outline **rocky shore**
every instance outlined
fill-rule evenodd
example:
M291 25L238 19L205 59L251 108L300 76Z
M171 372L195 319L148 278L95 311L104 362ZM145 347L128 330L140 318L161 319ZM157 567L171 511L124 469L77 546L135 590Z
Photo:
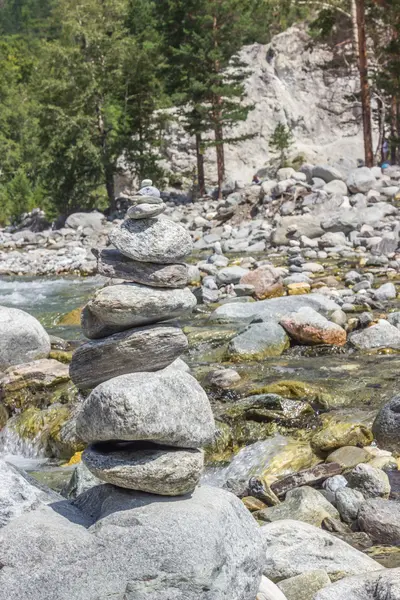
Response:
M224 200L179 205L152 195L133 199L125 220L109 224L97 234L75 230L90 256L91 269L111 280L89 299L82 313L82 328L89 341L81 345L50 337L36 320L19 310L0 309L0 444L13 434L38 446L45 456L71 462L53 473L62 476L62 495L43 487L43 472L30 477L1 460L0 525L0 598L39 598L88 600L112 595L138 600L190 599L271 600L400 600L400 405L397 377L400 345L398 185L400 170L359 170L344 175L331 167L302 167L301 171L279 170L276 180L248 187L237 182L228 189ZM197 256L186 264L193 243ZM120 551L129 546L136 553Z

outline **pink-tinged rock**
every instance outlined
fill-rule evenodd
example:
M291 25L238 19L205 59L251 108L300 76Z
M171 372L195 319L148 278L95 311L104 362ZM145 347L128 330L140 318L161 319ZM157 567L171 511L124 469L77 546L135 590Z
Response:
M272 266L264 265L244 275L240 280L240 284L249 284L254 286L256 296L259 300L270 298L279 297L284 294L284 290L280 272Z
M301 344L313 345L324 344L342 346L346 343L347 335L343 328L327 319L314 310L308 307L304 307L297 312L288 315L281 319L280 323L293 340Z

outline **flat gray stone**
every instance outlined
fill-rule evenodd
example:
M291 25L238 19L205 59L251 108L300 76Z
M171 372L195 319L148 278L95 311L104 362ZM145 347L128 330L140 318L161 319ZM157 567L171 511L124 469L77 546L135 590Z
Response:
M108 286L96 292L84 309L82 315L82 327L84 335L91 339L102 338L135 327L176 318L189 313L196 305L197 301L189 288L179 289L166 289L154 288L133 283L127 283L122 285Z
M49 355L51 347L49 336L37 319L22 310L0 306L0 370L3 370L10 366L17 365L30 362L38 359L45 358Z
M138 328L115 334L107 338L89 342L79 347L74 353L70 367L70 376L73 382L81 389L93 388L109 379L130 373L159 370L168 366L185 351L188 345L187 339L180 328L166 325L158 325Z
M338 538L323 530L307 523L293 520L280 520L261 527L261 533L266 551L266 558L263 571L264 575L275 581L279 581L318 569L324 569L332 579L345 576L383 569L381 565L375 561Z
M323 520L328 517L339 518L339 514L335 507L318 491L308 486L303 487L290 490L286 495L285 501L278 505L261 510L257 513L257 517L261 520L268 522L290 519L294 519L308 523L313 525L320 526Z
M182 449L160 446L144 442L134 443L121 443L112 443L91 445L83 453L82 460L91 473L96 477L103 481L123 488L155 494L172 496L184 495L193 491L200 479L204 464L204 455L201 450L193 449Z
M358 522L360 529L368 534L376 544L400 545L400 502L392 501L381 498L372 498L361 505L358 515Z
M400 330L393 326L387 321L383 319L380 319L377 324L367 328L359 332L352 333L349 337L350 344L359 350L372 350L382 348L400 349Z
M155 217L157 218L136 220L132 219L126 220L118 227L111 231L109 238L112 244L124 255L138 261L160 263L174 263L179 262L192 252L193 244L190 235L183 226L167 218Z
M343 579L319 591L314 598L314 600L400 600L400 568L395 569L385 569L376 573L372 573L366 572L359 576L349 577Z
M135 219L139 219L150 218L155 217L163 213L166 209L166 205L162 203L156 204L146 203L142 202L130 207L127 212L127 218Z
M79 437L86 442L116 440L133 441L146 440L168 445L189 448L195 448L206 445L212 441L215 431L215 425L212 411L206 394L195 378L182 371L168 368L154 373L135 373L114 378L96 387L85 401L77 417L76 427Z
M100 274L106 277L121 279L155 287L168 288L172 288L185 287L188 283L188 267L184 264L168 264L143 262L135 261L125 256L117 250L109 249L91 249L97 260L97 269Z
M385 404L379 412L372 426L372 431L378 444L382 449L394 452L400 454L400 395L399 395L392 398L389 402Z
M263 553L259 528L250 514L235 496L220 489L204 487L198 488L190 496L171 498L122 490L110 485L102 485L91 489L75 502L76 506L91 506L96 508L98 522L88 530L65 520L62 525L51 510L39 520L35 511L17 519L12 528L6 526L1 533L1 558L4 568L0 569L0 600L98 600L102 599L147 600L202 600L221 599L225 596L231 600L255 600L260 581Z
M290 345L288 336L282 326L273 321L251 325L243 332L238 335L231 340L228 346L228 354L234 360L261 360L267 357L280 356Z

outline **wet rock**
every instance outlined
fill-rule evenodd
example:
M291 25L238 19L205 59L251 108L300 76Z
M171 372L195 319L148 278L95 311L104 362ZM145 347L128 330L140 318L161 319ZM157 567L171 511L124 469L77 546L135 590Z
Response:
M82 460L91 473L103 481L124 488L155 494L171 496L183 495L193 491L200 479L204 464L204 456L202 451L193 449L180 449L160 446L153 444L139 443L112 443L91 445L83 453Z
M48 335L37 319L22 310L0 306L0 370L3 370L12 365L19 365L43 358L45 358L49 355L51 348L50 340Z
M270 522L288 519L293 519L314 525L319 526L326 517L330 516L335 518L339 518L339 513L325 497L319 492L310 487L304 487L290 490L286 495L285 501L277 506L264 509L256 514L257 518L263 521Z
M265 265L247 273L241 277L240 282L242 284L254 285L255 291L255 295L260 300L282 296L283 294L283 286L280 272L272 266Z
M196 380L187 373L169 368L153 373L135 373L114 378L96 387L84 403L77 417L77 432L82 439L89 443L114 439L128 441L148 440L167 445L182 447L195 448L208 444L212 441L215 431L214 420L207 396Z
M178 288L186 286L189 278L188 267L184 264L169 264L142 262L135 261L125 256L117 250L109 249L103 249L101 250L93 249L92 252L97 259L97 269L100 274L106 277L121 279L155 287L168 288Z
M373 498L368 500L360 507L358 515L358 522L360 529L368 534L377 544L400 545L400 503L380 498Z
M218 369L214 370L207 374L207 383L212 386L219 388L228 389L232 387L240 381L241 377L237 371L233 369Z
M271 488L278 497L285 496L288 491L302 486L315 485L324 481L328 478L332 478L336 475L340 474L342 470L340 466L334 463L330 463L328 464L319 464L312 468L297 472L271 484Z
M366 499L379 497L384 498L389 498L391 488L388 476L385 472L368 464L359 464L346 476L350 487L361 492Z
M338 325L329 321L312 308L306 307L299 309L297 312L289 314L280 320L280 323L290 336L298 342L305 344L324 344L341 346L345 344L347 338L345 330Z
M192 252L192 241L188 232L180 225L167 218L159 217L151 219L145 219L137 220L129 219L125 221L118 227L112 230L110 234L110 241L121 253L128 257L138 261L160 263L175 263L180 261Z
M327 457L326 462L332 462L337 463L343 467L343 469L348 469L356 466L361 463L370 461L370 456L368 452L361 448L355 447L347 446L338 449L333 452Z
M82 389L93 388L109 379L130 373L145 371L155 371L167 367L177 358L181 355L188 345L187 338L180 329L175 326L155 326L143 327L116 334L107 338L87 343L77 349L70 365L70 377L77 386Z
M251 477L248 483L248 490L251 494L264 503L263 509L266 506L274 506L280 503L279 499L265 480L260 479L256 477Z
M328 575L324 569L315 569L317 570L307 572L285 580L280 582L278 586L286 595L287 600L313 600L315 593L332 583Z
M350 344L359 350L374 350L382 348L400 349L400 330L393 326L387 321L383 319L380 319L377 324L359 332L352 333L349 337Z
M381 565L364 554L329 533L307 523L293 520L282 520L261 526L261 533L266 551L266 559L263 571L265 575L275 581L279 581L299 575L317 569L324 569L332 580L362 572L381 570Z
M383 406L383 407L379 412L372 426L372 431L377 442L381 448L400 454L400 396L396 396Z
M281 326L274 322L270 321L249 326L246 330L235 337L231 340L228 346L228 354L234 360L260 360L267 357L280 356L289 346L289 339L284 330Z
M400 569L393 569L389 570L382 570L376 573L371 573L367 571L361 575L351 577L347 577L319 591L314 598L314 600L350 600L400 600Z
M335 505L343 521L350 524L355 521L356 521L360 507L365 501L363 494L359 491L355 489L350 489L349 487L345 487L337 490L335 497Z
M187 314L195 307L197 302L195 297L188 288L182 289L159 289L136 284L127 283L122 285L115 285L106 287L95 293L84 309L82 315L82 328L85 336L91 339L102 338L135 327L152 323L176 318Z
M336 419L328 416L324 420L323 429L317 432L312 438L311 443L314 449L321 452L331 452L344 446L367 446L372 442L373 438L371 430L361 423L353 422L345 422L340 420L340 417Z

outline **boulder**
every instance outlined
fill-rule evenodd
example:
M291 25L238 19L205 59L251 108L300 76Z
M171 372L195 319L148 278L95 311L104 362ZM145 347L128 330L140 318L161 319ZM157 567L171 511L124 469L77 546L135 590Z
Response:
M104 483L92 474L81 460L76 466L69 481L63 489L62 494L69 499L74 499L79 495L84 493L93 487L103 484Z
M392 569L382 570L376 573L372 573L366 572L361 575L351 577L347 577L321 590L314 596L314 600L400 600L400 569Z
M316 592L331 584L331 580L324 569L317 569L313 571L308 571L304 573L280 582L278 587L285 593L287 600L313 600L314 596Z
M343 176L341 172L336 168L332 166L328 165L315 165L312 170L312 178L318 178L322 179L325 183L329 183L335 180L343 180Z
M321 227L320 220L311 214L303 214L305 215L288 216L282 217L279 221L272 237L272 241L274 245L288 245L289 238L293 238L293 235L290 235L291 227L295 227L295 237L298 238L305 236L312 239L321 237L324 232L323 228Z
M188 267L184 264L173 264L151 263L135 261L125 256L117 250L109 249L101 249L103 250L92 249L92 252L97 259L97 270L100 275L112 278L120 279L154 287L169 288L185 287L188 283Z
M381 302L386 302L395 299L397 294L395 285L391 282L387 282L387 283L382 285L374 291L374 295L375 299Z
M355 446L345 446L340 448L339 448L333 452L327 457L326 462L332 462L341 465L343 469L348 469L352 468L356 466L360 463L367 462L371 459L371 455L367 451L362 448L359 448Z
M119 226L112 230L109 237L112 244L124 255L140 262L173 263L179 262L192 252L193 245L190 235L183 226L167 218L160 217L149 219L142 219L138 220L128 219Z
M263 576L260 584L256 600L287 600L286 596L283 593L272 581Z
M400 349L400 330L393 326L387 321L383 319L380 319L377 324L367 328L361 331L352 333L349 337L350 344L359 350L375 350L383 348L396 349Z
M356 446L361 447L369 445L373 440L373 436L370 428L354 419L348 422L343 420L339 417L336 418L328 415L323 420L323 428L315 433L311 440L312 447L319 452L331 452L345 446Z
M93 475L103 481L119 487L155 494L171 496L184 495L192 492L198 483L203 470L204 462L204 456L202 451L195 449L181 449L161 446L154 444L142 442L132 443L118 443L109 442L89 446L82 455L83 462Z
M303 307L296 312L288 314L281 319L280 323L289 335L298 343L314 345L323 344L341 346L346 343L347 336L345 330L338 325L330 321L313 309L309 307Z
M0 370L3 370L12 365L19 365L33 361L38 359L45 358L49 355L51 348L50 340L48 335L37 319L22 310L0 306Z
M215 426L212 411L206 394L197 381L188 373L168 368L154 373L134 373L114 378L96 387L85 401L77 418L77 434L86 442L106 441L114 439L128 441L148 440L167 445L190 448L195 448L211 443L215 430Z
M16 520L13 525L2 530L1 545L0 600L98 600L102 598L124 598L128 600L158 600L170 598L205 600L226 596L230 600L254 600L260 584L263 553L259 529L250 514L235 496L217 488L200 487L192 495L173 499L160 497L119 489L109 485L94 487L75 501L76 507L95 507L97 523L88 530L64 519L62 526L52 510L39 522L36 511L26 515L26 520ZM70 533L66 536L65 527Z
M372 427L372 431L379 446L384 449L400 454L400 396L395 396L380 409Z
M188 313L195 307L197 302L195 297L188 288L180 289L168 289L154 288L133 283L125 283L127 284L108 286L96 292L85 307L82 314L82 328L86 337L93 339L105 337L135 327L179 317Z
M352 193L367 193L376 187L376 179L372 171L367 167L361 167L351 172L347 180L347 186Z
M102 231L106 220L105 216L101 213L95 211L90 213L74 213L69 216L65 222L65 226L75 230L80 229L91 229L95 231Z
M155 371L165 368L181 355L188 345L187 338L178 327L160 325L137 328L113 335L107 338L86 343L78 348L74 353L70 367L70 376L73 382L81 389L93 388L109 379L130 373L146 371Z
M260 527L266 553L266 558L263 570L264 575L276 582L318 569L323 569L333 579L368 571L375 571L383 568L380 564L331 534L307 523L293 520L281 520Z
M359 464L347 475L348 485L352 488L361 492L366 499L379 497L382 498L388 498L390 494L391 488L388 475L382 470L367 464Z
M314 525L320 526L323 520L328 517L339 518L339 514L332 504L318 491L310 487L304 486L304 487L293 489L287 492L285 501L276 506L267 508L257 512L257 518L262 521L271 522L288 519L293 519Z
M281 326L273 321L251 325L243 332L238 335L231 340L228 346L228 353L231 358L236 361L255 360L261 360L267 357L279 356L290 346L289 339L284 330Z
M360 507L365 501L363 494L359 491L348 487L344 487L336 491L335 498L335 505L343 521L350 524L357 520L358 513Z
M261 300L269 298L278 297L283 295L283 286L280 271L272 266L265 265L249 272L242 277L240 281L241 284L246 284L253 285L255 290L255 294L258 299Z
M248 270L238 266L233 266L231 267L227 267L220 270L217 275L217 282L219 286L222 286L232 284L238 284L243 276L248 273Z
M373 498L368 500L360 506L358 517L358 524L361 530L367 533L373 540L376 544L396 545L400 545L400 502L392 501L381 498Z

